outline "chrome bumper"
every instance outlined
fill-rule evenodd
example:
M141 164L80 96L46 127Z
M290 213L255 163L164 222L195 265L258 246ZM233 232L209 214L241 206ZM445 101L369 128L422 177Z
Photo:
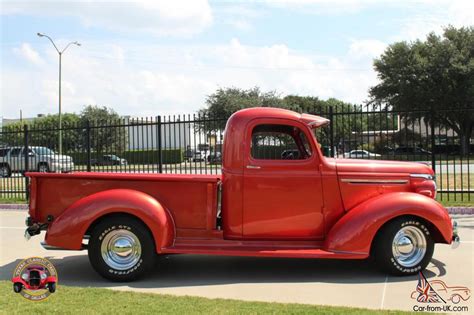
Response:
M458 248L460 243L460 238L458 233L457 222L454 220L452 220L453 233L451 247L454 249Z

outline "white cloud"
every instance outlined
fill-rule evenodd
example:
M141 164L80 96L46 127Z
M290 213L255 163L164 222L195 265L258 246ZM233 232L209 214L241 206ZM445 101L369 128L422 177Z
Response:
M212 9L207 0L195 0L191 1L181 0L140 0L136 1L104 0L60 1L56 0L48 1L26 1L22 0L14 1L2 1L2 9L1 14L6 15L60 16L78 17L86 26L96 26L115 31L131 33L141 31L160 36L167 35L191 35L201 32L212 24Z
M351 13L355 13L371 5L383 3L392 3L396 1L392 0L379 1L375 0L275 0L264 1L267 5L287 9L299 10L297 11L313 14L335 14L335 15Z
M253 27L250 21L249 20L241 19L231 19L226 21L226 23L230 25L239 30L244 31L248 31L253 29Z
M353 58L360 60L361 59L369 59L377 57L381 55L384 51L387 46L387 44L381 41L373 39L365 39L363 40L353 40L349 48L349 55Z
M31 45L27 43L23 43L19 48L14 48L13 50L16 54L21 56L29 62L36 65L40 65L44 64L44 60L40 57L39 53L31 47Z
M63 59L63 111L80 111L83 105L92 104L111 106L123 115L152 116L159 114L192 113L204 106L206 97L220 87L234 86L244 88L259 86L264 90L275 90L284 94L316 95L323 98L334 97L350 102L361 102L365 100L368 87L376 83L376 77L370 65L372 56L381 48L381 43L368 39L354 40L344 56L338 58L316 56L290 49L287 45L249 46L234 38L226 44L214 46L164 46L148 45L138 46L128 43L110 45L91 42L87 43L88 49L71 49ZM58 88L57 73L57 56L51 47L43 46L44 65L41 70L32 72L27 68L6 66L2 72L2 101L6 117L16 116L19 105L26 115L33 116L39 113L55 113L57 109Z

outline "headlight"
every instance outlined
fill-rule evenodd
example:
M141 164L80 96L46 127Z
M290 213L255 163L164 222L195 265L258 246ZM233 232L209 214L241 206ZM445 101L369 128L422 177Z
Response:
M41 273L41 279L43 280L47 278L47 274L43 273L42 275Z
M437 187L435 175L419 173L414 173L416 174L410 174L411 181L411 185L416 193L422 194L434 199L436 198Z
M27 273L23 273L21 276L22 279L26 281L28 278L28 274Z

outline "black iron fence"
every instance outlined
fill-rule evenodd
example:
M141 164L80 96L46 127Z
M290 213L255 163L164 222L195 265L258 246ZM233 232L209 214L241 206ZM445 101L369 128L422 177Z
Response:
M22 175L27 171L56 172L74 171L164 173L220 174L224 128L227 119L196 114L192 115L158 116L146 118L96 122L83 121L64 126L61 131L61 149L59 149L59 129L37 124L4 126L0 132L0 199L25 198L28 179ZM413 161L429 164L437 174L438 193L442 198L458 201L474 201L474 149L473 134L474 109L413 111L371 110L360 106L350 111L330 107L308 110L299 108L298 110L330 118L330 125L317 130L317 137L323 152L327 157L344 158L397 160ZM286 147L283 140L268 145L274 150L279 145L283 155Z

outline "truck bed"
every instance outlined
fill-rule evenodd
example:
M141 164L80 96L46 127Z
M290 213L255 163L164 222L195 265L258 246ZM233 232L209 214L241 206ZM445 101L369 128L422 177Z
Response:
M113 189L130 189L143 192L153 197L169 210L175 223L177 235L206 230L209 232L215 228L217 207L217 185L221 178L217 175L193 175L157 174L104 173L82 172L65 174L49 173L26 173L31 178L30 195L30 216L37 222L46 222L48 215L52 215L55 219L66 209L80 199L98 192Z

